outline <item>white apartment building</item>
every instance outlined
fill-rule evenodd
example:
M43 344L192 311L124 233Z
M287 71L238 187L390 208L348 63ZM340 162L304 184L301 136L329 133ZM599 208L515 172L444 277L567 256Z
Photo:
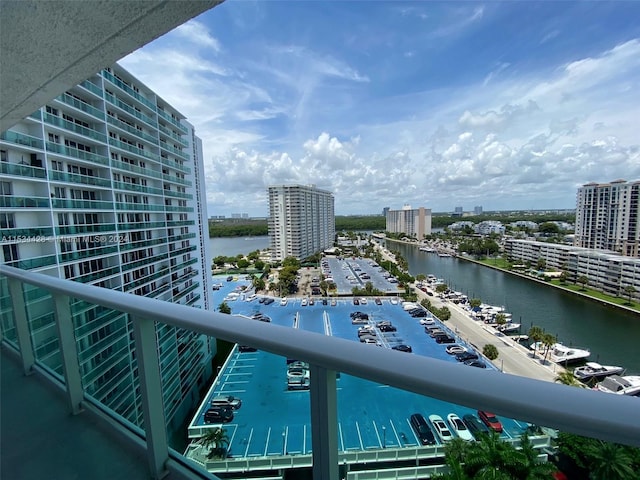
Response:
M183 115L121 67L116 64L79 83L0 135L0 261L11 266L37 271L52 276L198 308L209 308L210 280L202 143ZM71 308L83 382L88 393L137 426L143 422L131 321L125 315L81 302L71 302ZM210 377L213 346L209 337L163 325L158 328L165 414L169 433L178 429L199 398L199 390ZM25 292L36 357L54 371L61 372L60 351L56 339L51 296L37 289ZM16 333L4 302L0 314L3 335L11 339ZM0 284L0 296L9 294L4 279Z
M569 277L569 281L574 282L579 278L583 276L587 277L590 286L614 296L627 297L625 287L632 286L636 289L634 297L640 300L640 259L622 256L610 251L600 251L579 247L528 240L523 240L510 238L505 241L505 252L509 258L535 265L539 259L544 259L547 267L553 269L566 272Z
M403 233L411 237L421 240L427 235L431 235L431 210L423 207L412 209L410 205L404 205L401 210L388 210L386 214L386 231L393 233Z
M269 209L268 227L271 253L274 260L282 260L287 257L293 257L302 260L324 250L332 247L335 239L335 226L334 197L331 192L317 188L312 185L274 185L268 187Z
M609 183L588 183L578 189L576 214L575 241L576 246L601 250L611 250L625 256L640 257L640 232L638 224L640 181L628 182L624 180L617 180Z

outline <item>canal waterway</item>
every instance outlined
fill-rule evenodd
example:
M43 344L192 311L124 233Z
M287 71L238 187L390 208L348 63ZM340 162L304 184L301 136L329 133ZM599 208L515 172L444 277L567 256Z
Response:
M239 254L247 254L253 251L267 249L270 244L269 236L253 236L251 237L217 237L209 239L210 251L212 258L219 256L235 256Z
M432 274L444 280L453 289L462 292L472 298L480 298L484 303L505 307L513 316L513 321L522 324L522 334L526 334L532 325L536 325L557 336L558 340L567 345L588 347L592 353L590 360L609 365L621 365L627 369L626 374L640 374L640 316L626 312L522 278L467 261L451 257L440 257L436 254L420 251L417 246L387 241L387 249L399 251L407 261L411 275Z

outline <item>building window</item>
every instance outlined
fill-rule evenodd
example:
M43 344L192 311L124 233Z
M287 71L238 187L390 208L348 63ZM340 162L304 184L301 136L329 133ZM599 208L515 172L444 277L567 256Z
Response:
M8 155L6 150L0 150L0 161L5 162L9 161L8 160Z

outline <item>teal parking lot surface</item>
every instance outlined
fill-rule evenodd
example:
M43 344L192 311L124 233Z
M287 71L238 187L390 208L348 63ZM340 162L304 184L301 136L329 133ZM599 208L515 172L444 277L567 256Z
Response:
M307 454L312 452L309 395L309 390L289 390L287 383L287 360L283 357L260 351L240 352L236 346L196 417L194 426L205 426L204 415L213 396L232 395L242 400L242 406L234 412L234 420L224 425L230 440L229 453L232 457L251 457L290 454ZM231 308L233 315L250 316L257 312L265 314L276 324L356 341L359 326L351 323L350 313L356 311L367 313L373 322L389 320L398 330L384 335L382 347L389 348L400 343L412 346L413 355L422 355L456 363L455 358L445 352L445 345L438 344L426 334L418 318L411 317L399 304L394 305L384 298L381 305L376 305L371 298L366 305L353 305L351 298L338 300L335 306L318 303L302 306L300 298L289 298L286 306L280 305L279 299L269 305L259 304L259 297L251 298L252 291L240 292L241 286L250 286L250 281L241 277L227 283L226 277L214 277L214 282L222 285L214 292L213 305L219 305L224 299ZM337 380L338 423L339 447L341 451L373 449L420 445L419 441L409 423L410 414L420 413L426 418L435 413L446 420L447 414L456 413L460 418L474 410L347 375L341 374ZM503 438L519 437L528 424L501 417L504 428ZM228 296L234 291L240 294Z

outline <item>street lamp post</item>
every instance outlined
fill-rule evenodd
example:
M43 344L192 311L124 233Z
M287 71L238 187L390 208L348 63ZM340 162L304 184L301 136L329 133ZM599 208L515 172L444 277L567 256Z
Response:
M383 443L382 448L386 448L386 427L384 426L382 426L383 439Z

